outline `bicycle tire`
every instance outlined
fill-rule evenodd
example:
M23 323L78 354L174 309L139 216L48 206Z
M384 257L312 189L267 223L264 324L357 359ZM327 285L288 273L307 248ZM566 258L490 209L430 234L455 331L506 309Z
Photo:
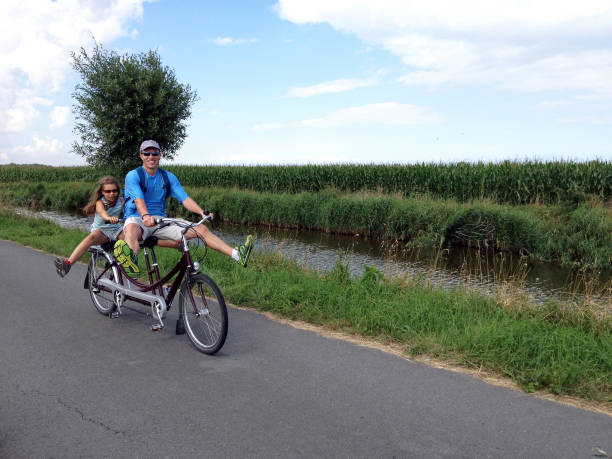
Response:
M90 296L95 307L101 314L108 315L116 309L116 306L113 293L105 290L99 289L96 284L97 280L102 274L107 278L114 281L116 276L111 268L104 274L108 261L103 255L96 253L92 253L91 259L88 268L88 279Z
M225 343L228 329L228 321L227 308L222 294L219 288L211 278L201 273L190 276L190 285L185 281L182 286L179 296L179 313L184 322L187 334L193 346L201 352L208 354L213 354L219 351ZM188 295L190 287L193 295ZM192 297L196 304L192 303Z

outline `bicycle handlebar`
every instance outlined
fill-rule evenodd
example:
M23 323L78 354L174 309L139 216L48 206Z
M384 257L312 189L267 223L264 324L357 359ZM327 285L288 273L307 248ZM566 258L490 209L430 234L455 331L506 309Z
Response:
M183 221L172 218L165 217L154 219L155 224L158 225L165 223L169 224L174 223L183 228L194 227L212 219L213 218L208 210L204 210L205 217L197 223L191 223L187 224ZM115 223L124 223L125 219L121 218ZM108 224L113 223L109 220L105 219L104 223Z
M155 224L160 225L173 223L183 228L188 228L198 226L203 223L212 219L212 214L211 216L209 211L205 211L205 217L196 223L191 223L189 222L185 223L184 221L173 218L166 218L168 217L154 219Z

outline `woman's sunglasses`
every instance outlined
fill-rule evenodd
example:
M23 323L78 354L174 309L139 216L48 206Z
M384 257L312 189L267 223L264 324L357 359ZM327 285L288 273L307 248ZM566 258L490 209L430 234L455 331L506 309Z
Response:
M149 155L158 156L160 155L160 153L159 151L149 152L143 151L142 154L146 157L151 156Z
M120 191L117 189L113 189L109 190L102 190L103 193L117 193Z

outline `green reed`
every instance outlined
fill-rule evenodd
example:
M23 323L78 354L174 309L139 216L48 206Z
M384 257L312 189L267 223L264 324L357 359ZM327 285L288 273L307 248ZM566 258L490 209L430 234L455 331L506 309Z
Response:
M218 219L245 224L267 225L350 234L386 239L396 239L411 247L428 246L467 246L517 251L535 259L560 262L567 265L582 264L612 270L612 217L608 208L601 201L595 200L579 204L575 207L530 205L516 206L496 204L485 201L462 203L452 200L441 200L423 196L409 197L363 192L347 194L336 191L289 193L260 193L229 188L187 188L188 194L203 206L216 214ZM6 204L64 211L79 210L85 203L95 184L58 182L54 183L0 183L0 200ZM168 202L168 214L189 217L189 213L171 198Z

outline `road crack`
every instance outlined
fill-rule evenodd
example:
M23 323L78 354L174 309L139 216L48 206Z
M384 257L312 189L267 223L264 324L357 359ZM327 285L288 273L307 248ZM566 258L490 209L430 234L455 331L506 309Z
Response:
M63 399L61 396L54 394L49 394L33 389L29 391L19 390L26 398L33 395L54 399L61 406L67 410L80 416L82 421L87 422L102 428L102 429L115 435L122 435L126 432L117 429L101 421L88 416L80 409L76 406Z

